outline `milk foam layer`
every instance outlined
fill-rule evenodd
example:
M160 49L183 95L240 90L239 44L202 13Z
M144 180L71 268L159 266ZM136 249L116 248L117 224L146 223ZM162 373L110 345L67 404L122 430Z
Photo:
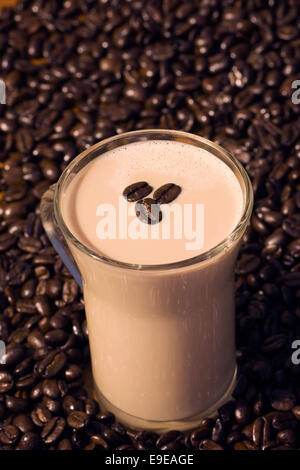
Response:
M226 164L206 150L181 142L158 140L132 143L109 151L92 161L74 177L62 199L62 210L63 216L71 232L84 244L95 251L116 260L136 264L164 264L191 258L214 247L230 234L240 219L243 206L243 199L241 187L233 172ZM151 234L145 239L119 238L119 199L125 187L138 181L146 181L155 189L166 183L175 183L181 186L183 192L168 206L162 204L163 219L159 225L158 239L151 239ZM199 225L196 227L196 205L203 205L203 244L201 248L187 249L187 243L191 241L187 239L183 230L182 239L175 239L174 223L182 223L168 214L168 208L178 203L184 215L185 204L192 204L193 229L199 231ZM97 206L110 203L116 210L116 239L99 239L96 232L97 225L102 217L96 216ZM170 239L163 239L162 235L163 225L168 223L171 225ZM133 215L127 215L127 225L133 222L139 226L146 225ZM123 197L123 203L129 209L135 203L128 203Z

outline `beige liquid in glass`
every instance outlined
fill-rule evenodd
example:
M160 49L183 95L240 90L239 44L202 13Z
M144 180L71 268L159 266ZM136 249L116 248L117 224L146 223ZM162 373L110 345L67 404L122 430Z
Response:
M136 426L135 416L147 421L171 421L186 420L209 409L222 399L232 382L235 371L234 317L234 294L233 273L239 242L234 242L219 255L196 264L180 268L148 271L112 266L89 256L74 246L70 247L82 275L94 380L97 391L116 414L126 413L126 424ZM61 202L62 215L70 231L85 245L100 254L121 262L156 265L181 261L198 255L216 246L228 236L240 220L244 205L243 194L237 178L228 166L219 159L205 150L182 142L157 140L133 143L111 150L90 162L75 176L62 195ZM175 224L171 230L171 238L146 239L118 238L119 199L125 187L138 181L147 181L155 190L163 184L171 182L182 186L181 194L167 206L177 204L183 213L186 204L203 206L202 218L203 245L195 250L187 249L188 238L175 239ZM117 238L99 239L96 229L100 219L96 209L103 204L110 204L115 208ZM143 223L134 214L126 217L127 225L134 224L136 234ZM162 205L163 218L159 225L160 230L173 220ZM127 209L134 205L122 199Z

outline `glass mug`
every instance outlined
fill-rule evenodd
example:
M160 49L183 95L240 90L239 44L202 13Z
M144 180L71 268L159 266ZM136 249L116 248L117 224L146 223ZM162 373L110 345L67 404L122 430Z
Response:
M47 190L41 201L41 216L44 227L53 245L83 290L87 320L95 396L103 407L112 412L123 424L136 429L150 429L161 432L171 429L187 430L197 426L203 417L212 416L220 406L230 399L236 379L234 280L234 269L241 239L249 221L253 205L253 192L248 175L240 163L221 147L199 136L179 131L154 129L130 132L103 140L83 152L73 160L63 172L58 182ZM178 262L156 265L137 265L120 262L95 252L80 242L68 228L62 216L60 202L72 178L92 160L112 149L129 143L156 139L180 141L203 148L227 164L238 180L243 193L243 208L241 218L232 232L214 248L197 256Z

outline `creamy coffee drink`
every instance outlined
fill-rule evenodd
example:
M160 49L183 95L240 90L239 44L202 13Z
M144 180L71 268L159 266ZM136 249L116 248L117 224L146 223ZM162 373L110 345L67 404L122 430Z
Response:
M138 264L164 264L191 258L214 247L228 235L239 221L243 206L243 199L240 184L229 167L219 159L205 150L182 142L162 141L132 143L113 150L94 160L72 181L63 201L64 216L69 227L86 246L111 258L124 262ZM163 215L161 223L155 227L147 227L133 215L126 217L125 213L134 209L134 204L125 201L122 195L124 188L131 184L145 180L153 189L149 196L153 195L158 188L167 183L175 183L181 187L181 192L172 203L160 205ZM199 225L198 232L203 231L203 244L198 249L195 236L195 248L187 246L189 241L184 235L184 221L187 229L189 222L189 212L194 223L192 229L196 230L196 208L198 204L202 219L198 216ZM111 225L116 228L110 237L108 232L106 239L100 238L97 229L101 223L101 216L97 215L97 209L99 214L102 208L102 220L110 217ZM137 233L147 229L149 235L145 238L137 237ZM162 237L164 228L168 223L170 236ZM165 213L178 205L180 205L181 211ZM126 218L127 231L120 220ZM151 230L158 233L156 238L151 237ZM182 236L174 231L181 227ZM106 205L110 206L111 210L106 212ZM184 206L186 206L186 217L184 217ZM130 232L130 226L137 229Z
M226 163L205 149L183 142L160 140L133 142L110 150L89 162L74 176L60 196L60 209L66 225L75 238L91 251L86 253L73 243L68 243L82 275L94 381L97 394L107 407L128 425L159 429L157 422L175 422L178 428L185 429L194 417L209 412L226 397L233 384L236 366L234 336L234 292L233 275L239 240L229 240L211 255L195 263L182 262L212 250L231 234L241 218L245 205L244 195L238 178ZM169 183L179 187L179 192L171 202L158 204L162 219L153 224L139 218L136 211L137 201L127 199L130 190L123 191L135 183L143 183L147 199L155 200L155 191ZM180 265L163 266L172 262ZM105 258L108 262L99 260L98 256Z

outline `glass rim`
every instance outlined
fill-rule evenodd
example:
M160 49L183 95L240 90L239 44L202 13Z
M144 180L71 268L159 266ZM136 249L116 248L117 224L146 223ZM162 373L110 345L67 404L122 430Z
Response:
M62 173L55 187L54 202L54 215L59 226L64 236L68 240L81 251L99 261L104 262L112 266L134 270L146 271L150 271L181 268L202 262L215 257L231 246L240 236L243 232L250 218L253 206L253 189L248 174L240 162L229 152L225 149L217 144L203 137L190 133L181 131L165 129L148 129L144 130L137 130L119 134L102 140L82 152L69 163ZM231 170L239 175L244 185L244 190L242 189L244 196L244 205L242 214L238 222L230 233L216 245L210 249L193 257L190 257L183 260L170 263L158 264L136 264L124 262L114 259L97 252L80 241L70 230L65 222L60 209L60 197L62 193L64 185L74 169L80 167L79 171L83 168L92 160L100 155L99 150L104 149L103 153L111 149L130 143L149 140L174 140L194 145L203 148L216 156L229 166Z

